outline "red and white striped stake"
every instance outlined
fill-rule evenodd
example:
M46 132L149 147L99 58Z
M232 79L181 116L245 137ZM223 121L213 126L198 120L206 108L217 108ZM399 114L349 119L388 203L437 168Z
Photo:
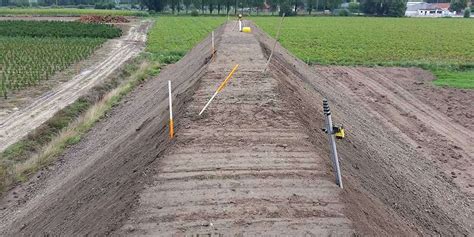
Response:
M233 69L226 78L220 85L214 94L204 107L199 114L200 116L203 113L210 104L212 101L217 95L226 85L228 81L232 76L239 66L239 64L236 64Z
M172 99L171 86L171 82L169 79L168 83L169 91L169 125L169 133L170 139L173 139L174 137L174 123L173 119L172 104Z

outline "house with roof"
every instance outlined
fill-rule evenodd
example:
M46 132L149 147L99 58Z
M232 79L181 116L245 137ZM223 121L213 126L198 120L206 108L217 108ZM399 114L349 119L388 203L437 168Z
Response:
M456 11L452 12L449 10L450 4L451 3L436 3L416 2L407 2L407 10L406 8L405 16L419 17L435 17L452 16L456 14Z

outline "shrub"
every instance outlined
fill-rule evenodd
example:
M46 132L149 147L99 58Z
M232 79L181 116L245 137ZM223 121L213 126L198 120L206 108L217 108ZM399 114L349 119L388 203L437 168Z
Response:
M191 16L195 16L193 17L199 16L199 14L197 10L196 9L192 10L191 15Z
M115 7L115 3L111 2L99 2L95 4L94 8L97 9L114 9Z
M464 18L470 18L471 10L469 7L465 9L464 12Z
M349 3L349 11L353 13L359 13L360 5L360 4L356 2L353 2Z
M342 9L340 10L338 15L341 16L349 16L349 11L345 9Z
M286 1L285 1L281 4L280 9L279 15L282 16L284 13L285 15L286 16L293 16L295 14L292 9L292 8L288 2Z

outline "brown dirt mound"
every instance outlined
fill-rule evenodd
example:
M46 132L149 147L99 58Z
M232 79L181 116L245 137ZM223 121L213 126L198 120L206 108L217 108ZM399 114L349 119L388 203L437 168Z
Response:
M80 19L77 20L84 23L126 23L130 22L126 17L120 16L116 16L108 15L104 16L92 15L83 15L85 16L81 16Z

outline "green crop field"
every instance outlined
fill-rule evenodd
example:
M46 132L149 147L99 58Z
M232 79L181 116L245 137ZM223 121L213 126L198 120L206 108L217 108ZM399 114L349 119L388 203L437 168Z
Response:
M141 11L119 10L113 10L91 9L87 9L65 8L0 8L0 16L20 15L43 16L69 16L92 15L109 15L132 16L147 16L148 13Z
M434 84L465 88L474 88L474 21L469 19L445 19L389 18L336 17L289 17L284 20L280 40L281 44L298 57L304 61L313 64L333 65L400 66L416 66L432 70L439 79ZM279 18L256 17L252 19L260 27L274 37L279 23Z
M0 22L0 91L5 98L9 90L19 90L28 86L39 83L39 81L47 79L56 72L65 69L73 63L86 58L99 46L106 41L107 38L111 38L121 35L121 30L106 25L88 24L73 22L34 22L20 21L16 22L8 21Z
M121 35L121 30L110 25L100 24L86 24L78 22L45 21L0 21L0 36L14 36L12 37L20 36L43 37L80 37L103 38L113 38Z
M156 18L156 23L149 33L149 37L147 45L147 51L156 55L162 61L166 63L172 62L180 59L189 50L202 40L213 30L226 21L227 17L178 17L164 16Z

